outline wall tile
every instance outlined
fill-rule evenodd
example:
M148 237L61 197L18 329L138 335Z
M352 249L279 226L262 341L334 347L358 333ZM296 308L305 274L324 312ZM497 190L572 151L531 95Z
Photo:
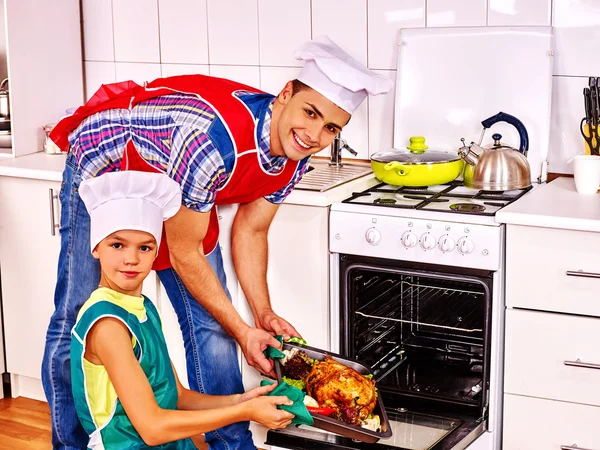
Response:
M159 6L161 62L170 63L208 64L208 38L207 7L206 0L159 0Z
M166 64L162 63L161 66L161 76L166 77L178 75L192 74L196 74L209 75L209 65L176 64Z
M299 74L302 68L272 67L260 67L260 89L274 95L278 95L288 81L295 79Z
M553 15L553 21L555 37L555 60L554 73L558 75L591 76L600 76L600 58L596 55L600 55L600 2L596 1L576 0L558 0L554 2Z
M579 130L581 120L584 116L583 88L588 85L588 77L562 77L554 76L553 81L553 90L552 97L550 139L548 155L548 171L554 173L573 173L573 156L584 153L585 145L583 138Z
M369 156L379 151L387 150L393 148L394 107L395 103L395 87L385 95L369 96L369 108L368 112L369 122ZM396 71L385 70L377 70L376 72L389 78L396 82Z
M114 62L104 62L86 61L84 65L85 67L85 97L86 101L89 100L102 84L107 84L116 82L116 70Z
M258 26L258 17L257 0L208 0L209 59L210 64L255 65L259 65Z
M369 0L368 5L368 67L374 69L396 69L398 47L397 43L398 31L402 28L425 27L425 0Z
M132 80L139 84L156 79L161 77L161 64L145 63L134 63L116 62L116 73L117 81L121 81Z
M158 12L157 0L113 0L114 41L115 45L115 60L122 62L139 62L156 63L160 62Z
M210 75L212 76L229 79L256 88L260 85L260 75L258 66L232 66L210 65Z
M489 0L488 13L488 25L492 26L515 25L551 25L551 0Z
M427 0L427 27L471 26L485 26L487 19L487 0L455 0L451 1L445 0Z
M314 37L322 35L327 35L337 44L362 64L367 65L367 0L312 0L312 33Z
M114 46L112 0L82 0L83 38L85 60L102 61L115 61Z
M300 66L303 64L294 58L294 51L304 42L311 39L310 0L258 0L259 37L260 51L260 64L274 66Z

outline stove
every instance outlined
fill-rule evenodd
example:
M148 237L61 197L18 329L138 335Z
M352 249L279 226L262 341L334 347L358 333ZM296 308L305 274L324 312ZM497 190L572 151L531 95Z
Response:
M370 205L397 208L475 215L494 216L498 210L519 198L531 189L531 186L523 189L506 191L489 191L473 189L464 186L461 181L455 181L443 185L414 187L404 186L395 186L382 183L358 193L354 193L351 197L341 202L347 204Z

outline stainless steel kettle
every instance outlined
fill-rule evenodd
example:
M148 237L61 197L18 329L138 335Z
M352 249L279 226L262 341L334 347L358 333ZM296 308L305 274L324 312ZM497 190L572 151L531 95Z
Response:
M522 122L515 117L500 111L498 114L487 119L482 122L484 128L481 135L479 144L472 142L467 146L463 137L463 145L457 153L466 161L463 177L465 186L482 190L497 191L503 191L526 188L531 185L531 171L526 156L528 148L528 134ZM496 133L492 136L494 144L485 148L480 146L485 130L498 122L506 122L516 127L520 137L520 145L518 150L500 142L502 136Z

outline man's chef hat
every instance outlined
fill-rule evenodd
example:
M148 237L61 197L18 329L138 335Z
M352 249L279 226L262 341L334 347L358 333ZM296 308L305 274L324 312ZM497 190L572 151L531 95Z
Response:
M322 36L303 44L295 53L295 58L304 61L304 66L297 79L317 91L350 114L354 112L368 94L374 95L386 93L392 88L393 84L391 80L368 69L349 55L326 36Z
M90 215L91 223L90 240L92 252L99 242L114 232L121 230L139 230L149 233L155 237L156 241L160 246L163 222L177 213L181 205L181 192L179 184L164 174L135 171L122 171L109 173L81 182L79 193Z

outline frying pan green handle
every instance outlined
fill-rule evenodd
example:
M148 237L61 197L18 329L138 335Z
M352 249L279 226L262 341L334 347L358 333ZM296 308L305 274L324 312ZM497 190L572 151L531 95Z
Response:
M407 175L411 172L412 166L408 165L404 165L401 163L397 161L393 161L386 164L384 167L385 170L396 170L398 175L403 176Z

